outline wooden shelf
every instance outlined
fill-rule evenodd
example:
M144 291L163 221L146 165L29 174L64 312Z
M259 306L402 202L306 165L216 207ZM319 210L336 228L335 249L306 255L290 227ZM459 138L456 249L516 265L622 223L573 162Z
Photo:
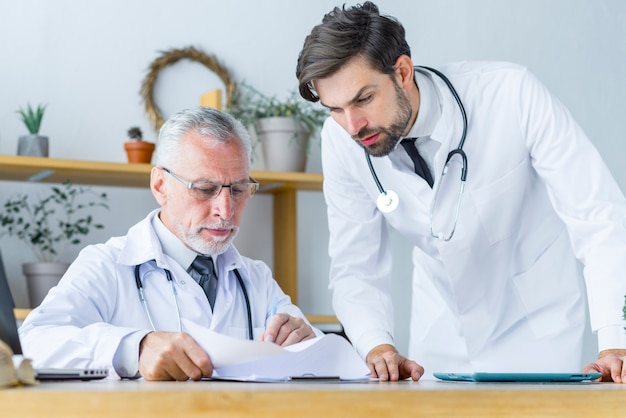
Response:
M314 324L338 324L339 322L335 315L306 315L309 321ZM31 311L33 309L25 308L14 308L14 315L17 321L23 321L26 317Z
M148 187L150 172L152 165L148 164L137 164L58 159L34 157L0 155L0 180L15 181L55 183L62 183L69 180L73 183L78 184L125 187ZM292 173L284 172L252 171L251 176L261 183L261 192L273 192L287 190L305 190L320 191L322 187L322 175L317 173Z
M62 183L68 180L75 184L123 187L149 187L149 178L152 165L90 161L70 160L34 157L0 155L0 180L27 182ZM258 171L252 171L250 175L261 184L260 193L272 193L274 200L274 276L284 291L292 297L293 302L297 304L297 205L296 194L297 190L322 191L323 174Z
M31 311L31 309L27 308L15 308L14 311L14 315L17 321L23 321L26 317Z

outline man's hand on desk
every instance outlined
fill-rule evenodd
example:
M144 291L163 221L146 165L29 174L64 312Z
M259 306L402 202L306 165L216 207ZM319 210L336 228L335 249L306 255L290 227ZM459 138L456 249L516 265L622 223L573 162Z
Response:
M260 337L260 341L273 342L281 346L287 346L293 344L312 338L316 337L315 333L312 328L301 318L296 317L283 313L278 313L269 318L265 333Z
M191 336L185 333L161 332L149 332L141 341L139 349L139 371L142 377L147 380L199 380L203 377L210 377L213 372L213 366L209 356L196 342Z
M406 358L398 353L394 346L386 344L378 345L368 353L366 360L367 366L370 368L372 377L377 377L384 381L396 381L410 378L414 381L418 381L424 373L423 367L413 361Z
M583 369L584 372L598 372L602 373L601 381L620 383L626 383L626 350L615 349L611 350L604 350L600 352L598 360L593 363L586 365Z

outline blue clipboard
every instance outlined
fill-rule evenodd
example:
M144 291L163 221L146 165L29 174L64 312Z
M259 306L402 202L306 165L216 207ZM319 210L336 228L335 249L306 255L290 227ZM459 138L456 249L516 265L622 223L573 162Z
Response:
M437 372L432 375L441 380L447 381L482 382L514 382L537 383L556 383L593 381L601 377L601 373L583 373L579 372L573 373L560 372L556 373L519 373L515 372L511 373L494 373L486 372L464 373L447 373Z

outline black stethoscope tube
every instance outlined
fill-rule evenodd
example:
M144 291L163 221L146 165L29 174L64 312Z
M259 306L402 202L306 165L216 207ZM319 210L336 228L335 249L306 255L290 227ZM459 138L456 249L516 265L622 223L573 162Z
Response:
M234 271L243 294L246 305L247 311L248 337L250 340L254 340L253 332L252 319L251 306L247 290L238 269L235 269ZM136 285L138 290L139 296L153 329L156 330L148 308L143 288L143 284L140 277L140 269L141 265L136 265L134 269ZM182 331L181 318L176 294L173 287L173 280L171 272L167 269L163 269L165 273L167 281L169 282L176 307L179 325L179 331Z
M254 340L253 334L252 319L251 310L251 306L246 287L240 274L237 268L234 271L241 288L245 301L247 309L248 323L248 336L250 340Z
M457 148L451 151L447 157L446 162L447 164L455 154L459 154L463 161L463 165L461 179L464 183L466 181L467 173L467 157L463 149L464 144L466 137L468 125L466 112L463 104L456 90L449 79L444 74L438 70L430 67L422 66L417 67L431 71L440 77L445 82L456 101L462 117L463 125L462 135Z
M466 112L463 104L456 90L449 79L443 73L436 69L430 67L420 66L414 68L421 68L433 72L443 80L449 89L456 101L462 117L463 127L461 138L457 147L448 153L444 166L447 165L453 156L458 154L462 159L461 182L464 183L467 176L468 160L463 148L466 137L468 125ZM385 190L378 177L373 166L370 155L364 147L364 150L367 163L372 176L380 193L377 203L379 210L386 212L394 211L397 206L399 198L396 193L391 190Z

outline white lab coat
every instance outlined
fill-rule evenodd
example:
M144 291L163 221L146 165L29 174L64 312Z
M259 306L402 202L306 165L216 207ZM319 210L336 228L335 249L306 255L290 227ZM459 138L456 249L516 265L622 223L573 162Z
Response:
M160 331L178 331L178 319L173 295L167 282L164 268L171 271L182 318L203 326L213 331L244 339L248 337L247 310L242 291L233 270L238 269L246 286L252 310L253 329L255 340L263 333L275 299L279 302L277 311L304 318L302 313L279 288L269 268L265 263L244 257L232 246L216 259L216 270L219 278L215 305L213 313L202 289L180 265L164 254L152 226L152 219L159 211L155 210L146 218L131 228L126 236L113 238L104 244L89 246L82 250L59 283L26 319L20 331L24 354L32 359L35 367L107 367L113 377L117 376L113 367L113 358L123 338L135 332L149 333L152 329L145 310L139 298L134 273L135 265L141 265L140 273L148 306L156 328Z
M375 208L379 191L368 168L362 149L330 118L322 130L322 156L324 176L324 193L328 208L331 265L330 280L335 311L361 356L380 343L393 343L393 318L390 285L392 277L392 257L387 228L389 224L415 245L413 255L414 269L409 357L426 367L426 377L437 371L540 371L579 370L581 363L582 339L586 315L583 275L576 257L583 263L593 330L608 327L622 334L611 336L626 348L621 316L626 286L626 201L598 153L567 111L524 67L506 63L459 63L440 68L456 88L466 108L469 126L464 148L468 158L468 175L455 235L448 243L429 236L429 212L435 191L409 169L396 163L403 147L398 147L389 157L371 158L383 188L395 191L401 197L398 209L386 215ZM431 137L442 144L434 159L434 179L437 186L447 154L458 145L463 127L459 109L444 81L432 74L442 101L442 116Z

